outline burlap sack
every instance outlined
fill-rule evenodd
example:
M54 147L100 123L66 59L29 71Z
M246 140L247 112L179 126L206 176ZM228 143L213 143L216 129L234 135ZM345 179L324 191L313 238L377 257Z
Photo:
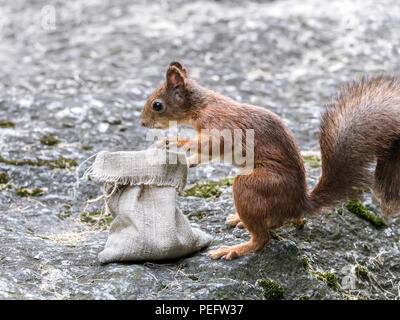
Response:
M198 229L192 228L186 217L181 213L176 204L177 192L185 187L187 175L187 166L185 154L169 152L158 149L150 149L144 151L122 152L102 152L97 155L91 171L91 176L105 182L113 184L111 195L105 196L105 209L114 216L104 250L97 256L102 263L117 261L150 261L177 258L194 252L210 244L212 237Z

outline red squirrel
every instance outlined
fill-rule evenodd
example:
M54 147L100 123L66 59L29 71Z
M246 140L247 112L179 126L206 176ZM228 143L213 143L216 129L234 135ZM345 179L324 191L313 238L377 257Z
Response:
M245 243L229 247L224 247L207 252L212 259L224 258L229 260L250 253L262 250L268 244L270 237L268 230L281 227L288 220L299 220L307 213L316 213L324 208L331 207L354 195L355 189L371 185L371 165L376 163L373 185L374 192L380 200L382 209L386 216L393 215L400 210L400 80L396 77L379 76L372 78L364 77L342 88L340 92L326 108L321 118L319 139L321 151L322 167L322 176L313 190L308 190L302 156L291 131L275 113L263 108L237 102L230 98L203 87L188 76L186 68L179 62L173 60L166 71L166 81L151 94L145 105L141 115L141 124L146 127L163 129L168 127L169 121L193 126L199 135L194 139L186 139L179 137L168 137L160 143L168 145L170 141L175 140L178 147L188 150L195 149L200 155L204 146L204 137L200 137L202 129L254 129L254 170L249 174L238 174L235 178L233 186L234 202L237 214L228 217L227 223L233 225L240 223L250 232L250 240Z

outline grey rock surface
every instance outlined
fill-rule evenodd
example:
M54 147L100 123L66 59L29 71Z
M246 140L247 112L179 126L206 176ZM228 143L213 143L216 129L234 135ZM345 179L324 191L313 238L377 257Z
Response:
M238 100L268 108L281 116L293 131L302 150L317 150L319 116L324 106L341 85L365 73L398 73L400 66L400 3L395 0L352 0L204 1L163 1L159 3L141 0L95 1L31 1L16 0L0 4L0 120L12 121L16 126L0 129L0 159L23 160L70 158L80 163L98 151L141 150L151 145L146 139L149 130L140 127L138 119L146 98L163 80L166 67L171 60L181 60L202 84ZM213 261L206 257L206 250L181 259L159 263L101 265L96 258L106 242L107 232L91 230L79 217L88 199L97 197L101 192L101 185L93 181L82 182L76 189L76 167L63 169L0 161L0 170L10 177L10 184L0 187L0 299L263 299L265 293L256 281L268 278L280 284L285 290L284 299L294 299L307 296L313 299L398 299L400 282L400 220L395 218L387 228L378 229L344 209L341 215L334 210L309 217L301 230L289 224L275 231L276 235L262 252L231 261ZM241 243L249 238L246 230L224 226L226 215L234 213L231 188L225 188L219 198L179 197L180 206L192 223L215 237L210 248ZM235 174L236 170L226 164L199 166L190 172L189 182L221 179ZM377 203L368 192L361 200L375 214L381 214ZM19 187L31 189L42 188L43 195L22 197L16 193ZM321 169L307 166L309 187L316 183ZM60 139L55 146L41 145L40 138L48 133ZM334 274L339 282L335 291L322 277L327 272ZM369 271L363 276L358 271L362 265Z

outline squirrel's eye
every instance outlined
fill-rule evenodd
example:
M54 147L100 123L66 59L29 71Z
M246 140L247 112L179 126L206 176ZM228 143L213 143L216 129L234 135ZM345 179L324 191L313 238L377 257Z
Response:
M153 105L153 110L158 112L162 110L163 108L163 107L162 103L158 102L154 102Z

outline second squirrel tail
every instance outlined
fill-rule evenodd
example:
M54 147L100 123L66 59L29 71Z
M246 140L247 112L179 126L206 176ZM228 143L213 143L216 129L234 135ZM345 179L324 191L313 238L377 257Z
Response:
M374 192L380 198L382 209L385 215L392 215L399 212L400 208L400 78L380 76L370 79L364 78L351 84L344 88L334 102L328 106L321 119L320 132L320 143L322 162L322 175L318 183L308 196L310 209L315 212L324 207L332 206L354 194L356 188L364 187L373 185ZM373 166L376 160L376 165L374 179L372 179Z

